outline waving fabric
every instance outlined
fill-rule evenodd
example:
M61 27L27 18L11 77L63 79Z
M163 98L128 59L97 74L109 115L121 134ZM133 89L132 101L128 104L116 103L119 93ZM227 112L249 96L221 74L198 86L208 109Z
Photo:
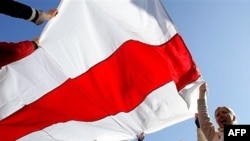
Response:
M62 0L58 8L60 13L48 23L41 34L41 48L31 55L23 59L3 67L0 71L0 139L6 141L59 141L114 141L135 139L140 132L152 133L190 118L196 110L197 88L201 82L200 74L195 63L184 42L176 30L166 11L159 0Z

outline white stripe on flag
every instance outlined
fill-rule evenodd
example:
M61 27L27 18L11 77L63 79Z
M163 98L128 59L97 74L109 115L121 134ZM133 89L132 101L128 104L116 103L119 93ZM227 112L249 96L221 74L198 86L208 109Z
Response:
M51 59L42 49L38 49L34 54L27 57L23 59L13 63L0 69L0 119L3 119L24 106L38 99L48 92L61 84L69 78L63 73L55 62L51 60Z

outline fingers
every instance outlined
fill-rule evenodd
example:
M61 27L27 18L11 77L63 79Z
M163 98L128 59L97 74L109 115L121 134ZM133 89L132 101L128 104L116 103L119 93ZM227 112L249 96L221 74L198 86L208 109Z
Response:
M34 41L37 45L38 47L39 45L39 37L35 37L35 39L34 37L32 41Z
M205 81L204 83L200 85L200 91L205 92L207 88L207 85Z
M47 12L48 18L48 20L54 17L58 14L58 10L56 9L52 9Z
M143 131L138 138L138 141L143 141L145 136Z
M45 21L47 21L54 17L58 14L58 10L56 9L52 9L47 12L41 11L40 9L39 14L39 16L37 20L34 22L38 25L39 25L43 23Z
M208 84L204 83L200 85L199 92L199 97L200 99L204 99L206 97L207 85Z

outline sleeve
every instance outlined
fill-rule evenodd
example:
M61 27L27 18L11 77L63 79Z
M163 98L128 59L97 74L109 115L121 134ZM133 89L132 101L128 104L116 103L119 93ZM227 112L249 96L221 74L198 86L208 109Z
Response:
M207 141L207 140L202 131L201 128L197 128L197 141Z
M207 108L206 99L198 99L198 115L199 119L200 127L203 132L205 136L208 140L212 140L215 136L216 135L216 131L214 126L208 114Z
M39 16L39 11L27 5L20 3L16 1L10 0L0 0L0 13L11 16L11 17L20 18L22 19L31 21L35 23Z
M0 42L0 69L1 67L16 61L21 59L29 55L34 52L37 48L37 45L32 41L23 41L16 43Z

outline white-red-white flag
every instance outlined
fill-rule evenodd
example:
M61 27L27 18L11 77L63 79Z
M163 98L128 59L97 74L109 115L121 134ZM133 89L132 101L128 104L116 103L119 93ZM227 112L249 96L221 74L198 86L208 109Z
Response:
M165 10L160 0L62 0L58 8L60 13L47 24L41 35L41 48L28 57L3 67L0 72L0 140L7 141L19 140L24 141L110 141L129 140L133 139L142 132L147 133L155 132L174 124L190 118L196 110L197 88L201 82L200 73L181 37L177 32L173 24Z

